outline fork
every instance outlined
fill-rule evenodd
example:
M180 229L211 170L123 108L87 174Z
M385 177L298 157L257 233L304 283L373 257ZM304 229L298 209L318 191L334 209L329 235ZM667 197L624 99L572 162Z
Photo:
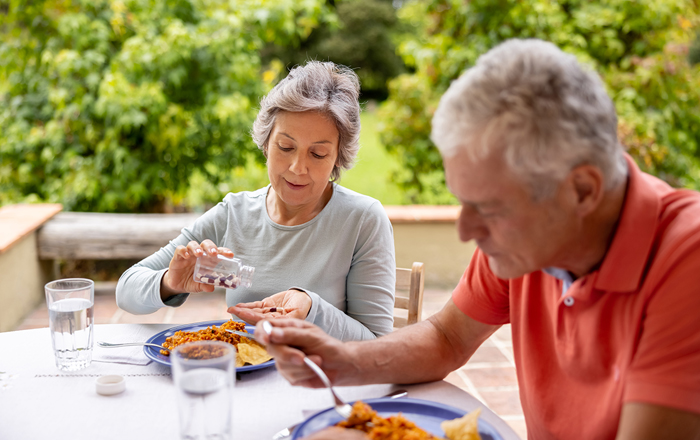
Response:
M102 341L97 341L97 343L100 347L107 348L116 348L128 346L149 346L164 350L169 352L171 350L160 345L151 343L143 342L119 343L110 343Z
M285 428L273 435L272 440L282 440L291 437L293 431L298 427L300 423L295 424ZM408 395L408 392L404 389L398 389L382 397L393 399L396 399L404 397Z
M352 407L337 396L327 376L320 367L308 358L309 357L304 356L303 360L308 367L316 374L330 391L334 399L335 404L334 407L337 413L346 420L349 417L352 412ZM263 321L262 326L265 333L270 337L272 330L272 325L267 321Z
M305 355L304 361L309 368L319 377L324 384L330 391L333 396L335 403L334 407L337 413L345 419L349 418L352 411L352 407L337 396L328 378L321 368L307 357Z
M257 340L254 334L246 332L234 330L226 329L224 329L228 332L234 334L251 339L258 341Z

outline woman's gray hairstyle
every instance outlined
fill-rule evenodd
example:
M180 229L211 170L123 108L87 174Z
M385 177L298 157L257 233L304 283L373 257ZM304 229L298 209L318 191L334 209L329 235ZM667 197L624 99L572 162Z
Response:
M303 66L297 66L261 100L259 113L253 125L252 136L254 141L267 157L268 143L278 112L283 111L295 112L314 111L322 113L333 121L339 133L339 149L337 162L331 174L331 180L338 180L342 171L352 168L359 148L360 122L360 113L359 96L360 86L358 77L350 68L330 62L309 61Z
M553 44L535 39L521 40L515 39L504 42L480 57L477 63L452 84L442 98L433 118L431 138L446 159L456 154L459 148L465 148L474 161L500 149L508 166L532 186L533 198L544 198L552 195L557 186L575 166L589 164L600 168L604 176L606 189L613 188L626 178L627 168L622 149L617 136L617 118L614 105L597 74L583 67L573 55L566 54Z

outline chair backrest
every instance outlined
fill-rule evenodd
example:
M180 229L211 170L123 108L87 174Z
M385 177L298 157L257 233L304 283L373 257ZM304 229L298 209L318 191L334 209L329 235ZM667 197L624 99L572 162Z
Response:
M408 312L407 318L399 317L394 317L394 327L403 327L407 325L413 324L421 320L422 307L424 287L424 264L420 262L414 262L411 269L401 268L396 268L395 303L395 308L402 309L406 309Z

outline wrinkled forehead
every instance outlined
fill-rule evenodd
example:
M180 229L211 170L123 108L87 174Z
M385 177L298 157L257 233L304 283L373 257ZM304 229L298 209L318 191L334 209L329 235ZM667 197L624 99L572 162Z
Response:
M524 179L507 164L502 154L496 151L486 154L472 155L470 148L458 148L453 156L443 158L447 186L451 193L455 195L462 202L482 202L488 199L498 199L506 197L515 190L520 193L529 188Z

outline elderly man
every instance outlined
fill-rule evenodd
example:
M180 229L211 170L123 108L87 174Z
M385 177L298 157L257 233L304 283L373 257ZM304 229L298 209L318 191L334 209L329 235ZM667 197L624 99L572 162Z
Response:
M437 381L466 363L481 343L503 324L510 323L522 405L530 439L700 439L700 193L676 189L641 171L619 145L615 109L598 77L550 43L534 40L511 40L489 51L444 94L433 121L433 139L443 155L448 186L463 206L458 224L460 240L475 240L479 247L447 306L427 320L371 342L342 344L304 321L276 320L268 344L282 374L293 384L314 387L322 385L301 362L304 352L322 367L336 385ZM323 432L313 438L341 438Z

